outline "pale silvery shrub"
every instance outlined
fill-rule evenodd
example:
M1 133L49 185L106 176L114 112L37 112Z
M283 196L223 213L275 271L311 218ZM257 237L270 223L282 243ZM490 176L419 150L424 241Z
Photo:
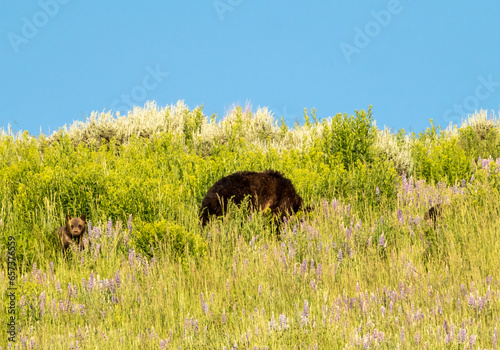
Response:
M408 135L405 136L402 144L398 143L395 135L386 127L384 130L377 130L377 135L375 143L375 149L379 154L383 154L394 163L396 169L401 173L411 174L414 166L411 155L412 141Z

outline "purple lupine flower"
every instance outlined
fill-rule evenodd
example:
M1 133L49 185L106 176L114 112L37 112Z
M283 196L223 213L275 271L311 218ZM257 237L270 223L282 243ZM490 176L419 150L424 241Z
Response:
M56 290L58 293L62 293L62 289L61 288L59 278L56 283Z
M404 327L402 327L401 330L401 337L400 335L402 345L403 345L404 348L405 344L405 336Z
M309 317L309 305L307 300L304 300L304 315L306 318Z
M352 232L352 225L351 223L351 227L345 228L346 239L349 240L350 240Z
M278 320L279 320L280 328L281 329L286 329L287 327L287 319L285 314L280 314Z
M406 190L406 188L408 184L406 174L403 170L402 176L402 180L403 190Z
M482 162L482 169L485 170L489 170L490 161L491 163L492 159L490 158L486 159L483 159Z
M132 233L132 224L133 218L132 214L130 214L127 222L128 233L131 235Z
M135 251L134 249L129 249L128 260L129 263L132 267L132 265L135 261L136 256Z
M100 237L101 236L101 232L100 227L95 227L93 228L94 234L95 235L93 235L96 240L98 240Z
M318 279L321 278L322 274L322 264L320 263L318 263L316 271L316 276Z
M42 284L41 270L37 270L36 275L36 279L37 283Z
M375 192L375 193L377 197L381 194L380 193L379 187L376 187Z
M383 232L379 239L379 246L385 248L386 246L386 241L384 235L384 234Z
M471 335L469 341L469 349L473 349L471 348L475 345L476 341L476 337L475 335Z
M307 270L307 260L305 259L303 259L303 263L301 265L300 272L301 274L305 274Z
M276 328L276 322L274 316L274 314L273 314L269 323L269 327L271 331L272 330Z
M27 342L28 338L26 337L21 336L21 340L22 348L28 348ZM11 348L10 343L9 341L9 348Z
M26 300L25 295L21 295L20 299L20 303L23 316L24 315L26 315Z
M83 291L87 289L86 286L87 286L86 283L85 278L82 278L81 283L82 289Z
M91 223L90 219L87 224L87 230L90 241L93 241L93 232L91 224Z
M359 220L356 224L354 228L354 230L355 232L362 228L362 219L359 219Z
M94 276L93 271L91 271L90 276L89 278L87 287L90 292L92 292L94 286L95 280Z
M490 275L486 277L486 284L491 284L492 280L492 276Z
M120 270L118 270L115 275L115 283L118 288L121 286L120 277Z
M40 316L43 316L45 313L45 307L46 297L45 292L43 292L39 295L40 307Z
M203 293L201 293L200 296L200 300L202 309L205 314L205 316L208 312L208 305L205 301L203 297Z
M325 216L328 220L328 213L329 215L328 208L328 203L325 198L324 200L323 198L323 205L325 213Z
M81 316L84 316L85 306L84 304L80 304L79 306L80 308L80 312Z
M464 342L465 344L467 337L467 332L465 328L465 327L460 330L462 342Z
M52 276L54 276L54 263L52 262L50 262L50 271Z
M313 291L315 292L317 291L317 287L316 283L314 279L313 278L310 282L310 286Z
M113 280L107 280L109 290L113 293L115 293L115 284Z
M337 259L338 257L338 262L341 263L342 263L342 255L343 257L342 251L343 250L339 249Z
M97 259L98 257L98 256L100 249L100 244L98 243L94 245L94 259Z
M106 229L106 235L108 238L112 237L112 221L109 217Z
M404 219L403 214L401 209L398 209L397 212L397 217L400 224L403 224L404 223Z
M468 303L469 301L469 305L472 307L476 307L476 303L474 297L472 293L470 293Z

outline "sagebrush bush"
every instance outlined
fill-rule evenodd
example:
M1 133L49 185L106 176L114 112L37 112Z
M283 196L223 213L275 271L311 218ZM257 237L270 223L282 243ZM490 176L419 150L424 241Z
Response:
M400 174L404 173L409 174L413 174L414 166L414 161L411 154L412 146L412 140L409 136L404 134L404 130L400 130L398 133L394 134L387 128L383 130L377 130L376 140L374 146L376 154L382 159L388 160L393 164L396 171Z

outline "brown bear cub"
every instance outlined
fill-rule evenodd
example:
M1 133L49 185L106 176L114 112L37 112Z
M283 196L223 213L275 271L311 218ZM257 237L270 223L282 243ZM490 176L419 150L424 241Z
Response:
M436 226L436 222L438 218L442 215L443 208L442 208L441 204L436 204L436 205L432 207L425 213L424 218L429 224L429 225L433 224L435 228Z
M234 173L219 180L209 189L201 205L200 215L203 227L207 224L211 216L223 216L229 200L239 206L246 196L250 196L250 206L252 210L259 210L263 211L269 209L275 218L280 218L284 215L290 215L296 213L303 208L303 199L297 194L293 185L290 180L286 178L279 172L271 170L267 170L263 172L258 172L246 171Z
M66 215L66 226L62 226L58 228L57 232L62 249L64 254L71 244L76 244L79 250L83 250L84 246L83 239L84 234L86 230L86 216L85 214L80 217L71 217L70 215Z

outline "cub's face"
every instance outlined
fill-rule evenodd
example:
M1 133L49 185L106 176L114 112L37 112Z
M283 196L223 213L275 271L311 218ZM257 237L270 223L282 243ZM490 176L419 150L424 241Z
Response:
M77 237L83 234L85 230L86 226L86 215L82 215L80 218L67 215L66 218L67 222L66 224L67 230L73 237Z

